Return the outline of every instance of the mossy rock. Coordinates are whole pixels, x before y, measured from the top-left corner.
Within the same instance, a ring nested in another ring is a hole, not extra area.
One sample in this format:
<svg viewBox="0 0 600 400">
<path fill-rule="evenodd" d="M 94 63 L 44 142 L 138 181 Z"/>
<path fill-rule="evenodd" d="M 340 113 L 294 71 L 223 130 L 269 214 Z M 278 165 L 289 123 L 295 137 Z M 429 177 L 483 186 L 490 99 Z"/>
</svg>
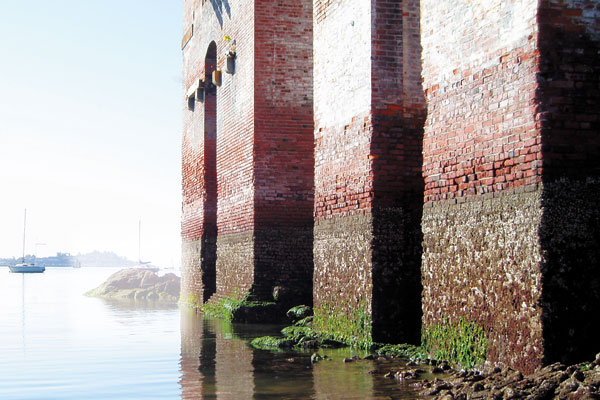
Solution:
<svg viewBox="0 0 600 400">
<path fill-rule="evenodd" d="M 311 327 L 307 327 L 293 326 L 289 326 L 282 329 L 281 333 L 287 337 L 295 341 L 296 342 L 300 342 L 302 339 L 307 340 L 313 340 L 318 339 L 318 336 Z"/>
<path fill-rule="evenodd" d="M 311 307 L 304 305 L 300 305 L 292 308 L 288 310 L 286 314 L 292 323 L 303 319 L 312 315 L 313 314 L 312 309 Z"/>
<path fill-rule="evenodd" d="M 416 361 L 422 361 L 428 359 L 428 354 L 421 346 L 417 346 L 408 344 L 374 344 L 374 349 L 377 354 L 384 355 L 390 357 L 400 357 Z"/>
<path fill-rule="evenodd" d="M 314 316 L 311 315 L 311 316 L 306 317 L 294 323 L 295 326 L 304 327 L 312 327 L 313 323 Z"/>
<path fill-rule="evenodd" d="M 265 336 L 263 337 L 259 337 L 252 340 L 250 344 L 255 348 L 264 349 L 273 349 L 290 348 L 294 345 L 294 341 L 287 338 L 280 338 L 269 336 Z"/>
<path fill-rule="evenodd" d="M 231 298 L 224 298 L 215 303 L 206 303 L 200 307 L 202 312 L 210 316 L 233 322 L 248 323 L 272 323 L 283 322 L 285 318 L 280 306 L 274 302 L 247 301 L 246 299 L 238 300 Z"/>
<path fill-rule="evenodd" d="M 367 349 L 371 348 L 373 343 L 371 333 L 372 324 L 370 315 L 367 311 L 368 306 L 364 303 L 360 303 L 358 307 L 351 312 L 347 313 L 337 307 L 324 303 L 315 310 L 313 325 L 315 330 L 319 333 L 321 337 L 330 339 L 344 343 L 352 347 Z"/>
</svg>

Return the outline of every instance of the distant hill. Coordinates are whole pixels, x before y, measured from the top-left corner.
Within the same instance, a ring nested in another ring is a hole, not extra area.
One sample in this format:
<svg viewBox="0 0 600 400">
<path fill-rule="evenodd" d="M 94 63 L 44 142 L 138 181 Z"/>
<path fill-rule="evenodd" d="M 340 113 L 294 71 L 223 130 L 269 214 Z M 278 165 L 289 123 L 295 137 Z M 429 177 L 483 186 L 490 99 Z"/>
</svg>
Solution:
<svg viewBox="0 0 600 400">
<path fill-rule="evenodd" d="M 38 264 L 48 267 L 119 267 L 121 268 L 135 266 L 137 263 L 126 258 L 118 255 L 112 252 L 106 252 L 94 251 L 89 253 L 83 254 L 72 255 L 68 253 L 58 253 L 54 256 L 46 257 L 35 257 L 31 255 L 26 255 L 25 262 L 31 262 L 34 260 Z M 12 265 L 21 262 L 21 258 L 0 258 L 0 265 Z"/>
</svg>

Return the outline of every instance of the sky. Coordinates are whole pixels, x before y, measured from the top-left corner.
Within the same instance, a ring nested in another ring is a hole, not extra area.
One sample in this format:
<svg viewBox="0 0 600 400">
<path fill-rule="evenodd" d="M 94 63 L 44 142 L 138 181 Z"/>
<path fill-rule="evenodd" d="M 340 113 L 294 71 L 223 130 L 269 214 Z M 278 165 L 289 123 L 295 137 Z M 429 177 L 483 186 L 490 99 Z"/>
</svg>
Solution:
<svg viewBox="0 0 600 400">
<path fill-rule="evenodd" d="M 22 253 L 24 209 L 27 209 L 26 253 L 41 257 L 63 252 L 74 254 L 96 250 L 111 251 L 134 260 L 138 260 L 138 225 L 141 220 L 141 259 L 166 268 L 180 266 L 180 218 L 181 202 L 180 165 L 181 121 L 181 72 L 182 2 L 170 0 L 0 0 L 0 257 L 19 257 Z"/>
</svg>

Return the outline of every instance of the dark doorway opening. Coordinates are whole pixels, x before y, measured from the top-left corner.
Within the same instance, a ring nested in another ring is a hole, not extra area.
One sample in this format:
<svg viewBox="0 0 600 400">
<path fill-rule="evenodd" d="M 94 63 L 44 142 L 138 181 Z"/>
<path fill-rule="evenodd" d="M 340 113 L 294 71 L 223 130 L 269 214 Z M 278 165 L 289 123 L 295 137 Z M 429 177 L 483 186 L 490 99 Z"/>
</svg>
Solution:
<svg viewBox="0 0 600 400">
<path fill-rule="evenodd" d="M 216 70 L 217 56 L 217 48 L 215 42 L 211 42 L 208 48 L 205 59 L 204 117 L 204 181 L 205 187 L 204 210 L 202 245 L 201 249 L 202 265 L 203 301 L 206 302 L 216 291 L 216 255 L 217 246 L 216 242 L 217 236 L 217 170 L 216 166 L 217 114 L 217 92 L 216 87 L 212 82 L 212 73 Z"/>
</svg>

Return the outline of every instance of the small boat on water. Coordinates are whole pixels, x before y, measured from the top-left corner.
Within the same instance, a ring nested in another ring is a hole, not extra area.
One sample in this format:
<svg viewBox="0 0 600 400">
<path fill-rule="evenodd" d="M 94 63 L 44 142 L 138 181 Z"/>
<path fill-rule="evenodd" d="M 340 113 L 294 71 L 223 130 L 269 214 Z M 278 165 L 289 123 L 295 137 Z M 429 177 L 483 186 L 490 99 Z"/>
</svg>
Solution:
<svg viewBox="0 0 600 400">
<path fill-rule="evenodd" d="M 45 267 L 40 265 L 36 265 L 33 263 L 25 263 L 25 252 L 26 230 L 26 210 L 25 208 L 24 218 L 23 241 L 23 253 L 22 262 L 11 266 L 9 266 L 10 272 L 15 273 L 42 273 L 45 271 Z"/>
<path fill-rule="evenodd" d="M 42 273 L 45 271 L 45 267 L 40 265 L 36 265 L 32 263 L 21 263 L 10 266 L 9 267 L 10 271 L 14 273 Z"/>
</svg>

